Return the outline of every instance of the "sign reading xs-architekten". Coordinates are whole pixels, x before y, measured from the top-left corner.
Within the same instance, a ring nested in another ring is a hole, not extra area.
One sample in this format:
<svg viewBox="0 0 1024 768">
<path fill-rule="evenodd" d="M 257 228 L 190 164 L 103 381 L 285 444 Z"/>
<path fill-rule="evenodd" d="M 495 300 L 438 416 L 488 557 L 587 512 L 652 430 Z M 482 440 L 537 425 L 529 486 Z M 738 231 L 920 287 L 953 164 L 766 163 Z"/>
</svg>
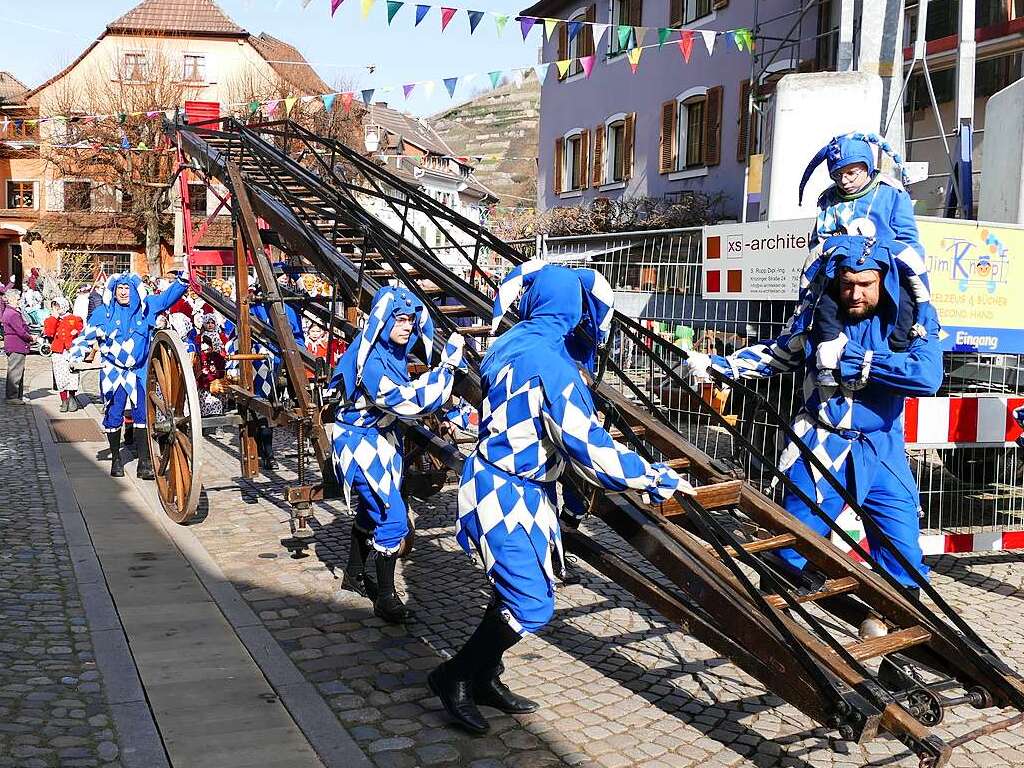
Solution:
<svg viewBox="0 0 1024 768">
<path fill-rule="evenodd" d="M 737 299 L 794 300 L 798 298 L 801 272 L 808 256 L 808 236 L 814 221 L 808 219 L 708 226 L 703 228 L 703 298 L 708 299 Z"/>
</svg>

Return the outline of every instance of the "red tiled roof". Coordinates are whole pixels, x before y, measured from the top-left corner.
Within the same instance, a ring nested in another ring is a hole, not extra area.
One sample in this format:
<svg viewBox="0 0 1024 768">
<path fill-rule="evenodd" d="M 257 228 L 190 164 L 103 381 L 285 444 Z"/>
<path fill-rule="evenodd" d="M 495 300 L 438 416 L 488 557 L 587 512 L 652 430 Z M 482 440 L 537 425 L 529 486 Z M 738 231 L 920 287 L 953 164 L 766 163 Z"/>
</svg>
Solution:
<svg viewBox="0 0 1024 768">
<path fill-rule="evenodd" d="M 249 36 L 249 41 L 257 52 L 263 57 L 283 80 L 303 95 L 327 93 L 332 90 L 306 61 L 297 48 L 266 33 L 262 33 L 258 36 Z"/>
<path fill-rule="evenodd" d="M 147 33 L 246 36 L 246 31 L 235 23 L 211 0 L 144 0 L 140 4 L 107 26 L 107 31 L 113 33 Z"/>
<path fill-rule="evenodd" d="M 0 71 L 0 98 L 12 102 L 20 101 L 27 91 L 27 87 L 22 83 L 12 74 L 6 71 Z"/>
</svg>

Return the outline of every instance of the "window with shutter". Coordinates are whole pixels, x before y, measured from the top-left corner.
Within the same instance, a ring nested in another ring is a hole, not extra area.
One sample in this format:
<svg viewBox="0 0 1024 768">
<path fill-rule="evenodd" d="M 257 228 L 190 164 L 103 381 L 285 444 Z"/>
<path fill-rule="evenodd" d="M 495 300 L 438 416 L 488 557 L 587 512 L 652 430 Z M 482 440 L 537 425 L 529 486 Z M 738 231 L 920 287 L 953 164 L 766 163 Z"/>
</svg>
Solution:
<svg viewBox="0 0 1024 768">
<path fill-rule="evenodd" d="M 685 0 L 669 0 L 669 27 L 678 27 L 683 24 L 684 16 L 684 10 Z"/>
<path fill-rule="evenodd" d="M 567 25 L 561 23 L 558 27 L 557 59 L 563 61 L 569 58 L 569 47 Z M 565 79 L 560 74 L 559 79 Z"/>
<path fill-rule="evenodd" d="M 580 56 L 584 56 L 595 55 L 595 42 L 594 38 L 593 25 L 596 21 L 596 5 L 591 4 L 587 9 L 583 19 L 586 23 L 580 33 L 582 39 Z"/>
<path fill-rule="evenodd" d="M 593 186 L 596 187 L 604 183 L 604 164 L 605 124 L 600 124 L 594 128 L 594 139 L 593 162 L 591 177 Z"/>
<path fill-rule="evenodd" d="M 726 8 L 728 6 L 729 0 L 714 0 L 713 6 L 716 11 Z"/>
<path fill-rule="evenodd" d="M 589 172 L 590 166 L 590 150 L 589 146 L 590 138 L 590 129 L 585 129 L 581 132 L 580 139 L 580 159 L 577 170 L 578 188 L 585 189 L 589 188 L 590 176 Z"/>
<path fill-rule="evenodd" d="M 560 137 L 555 140 L 553 179 L 553 191 L 556 195 L 562 191 L 562 175 L 564 148 L 564 140 Z"/>
<path fill-rule="evenodd" d="M 721 122 L 723 89 L 720 85 L 708 89 L 706 100 L 705 119 L 705 137 L 704 160 L 706 166 L 713 166 L 719 164 L 721 152 Z"/>
<path fill-rule="evenodd" d="M 631 178 L 633 172 L 636 112 L 627 115 L 624 121 L 623 142 L 623 180 L 627 180 Z"/>
<path fill-rule="evenodd" d="M 739 94 L 739 129 L 737 141 L 737 160 L 742 163 L 747 163 L 749 154 L 754 152 L 756 148 L 751 138 L 752 119 L 750 109 L 750 80 L 744 80 L 740 82 Z"/>
<path fill-rule="evenodd" d="M 672 172 L 676 169 L 676 124 L 677 102 L 674 100 L 663 103 L 661 111 L 661 127 L 659 157 L 659 173 L 664 174 Z"/>
<path fill-rule="evenodd" d="M 583 67 L 579 59 L 590 54 L 587 49 L 587 40 L 591 33 L 589 25 L 583 24 L 573 40 L 568 40 L 568 24 L 559 24 L 560 34 L 560 50 L 562 40 L 565 40 L 565 56 L 560 55 L 560 59 L 567 59 L 571 62 L 567 72 L 567 78 L 583 73 Z M 588 15 L 593 6 L 571 16 L 569 21 L 583 22 L 588 19 Z"/>
</svg>

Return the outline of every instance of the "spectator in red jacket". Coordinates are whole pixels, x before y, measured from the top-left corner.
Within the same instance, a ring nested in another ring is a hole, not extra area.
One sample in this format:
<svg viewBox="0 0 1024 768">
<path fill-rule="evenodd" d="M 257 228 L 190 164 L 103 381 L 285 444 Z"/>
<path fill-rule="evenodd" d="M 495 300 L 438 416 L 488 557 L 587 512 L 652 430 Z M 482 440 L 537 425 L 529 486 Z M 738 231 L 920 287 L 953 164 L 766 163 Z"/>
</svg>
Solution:
<svg viewBox="0 0 1024 768">
<path fill-rule="evenodd" d="M 60 412 L 75 412 L 79 407 L 77 396 L 79 385 L 79 374 L 71 370 L 67 354 L 77 336 L 82 332 L 84 325 L 83 319 L 71 313 L 70 303 L 63 297 L 59 297 L 51 302 L 51 315 L 44 322 L 43 335 L 50 340 L 52 351 L 51 361 L 54 379 L 62 401 Z"/>
</svg>

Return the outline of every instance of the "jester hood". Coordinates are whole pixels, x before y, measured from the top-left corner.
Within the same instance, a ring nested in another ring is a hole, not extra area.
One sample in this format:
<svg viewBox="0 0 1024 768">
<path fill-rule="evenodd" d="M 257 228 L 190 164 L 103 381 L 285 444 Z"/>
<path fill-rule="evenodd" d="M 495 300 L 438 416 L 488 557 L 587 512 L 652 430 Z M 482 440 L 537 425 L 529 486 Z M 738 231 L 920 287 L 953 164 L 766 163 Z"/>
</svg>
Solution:
<svg viewBox="0 0 1024 768">
<path fill-rule="evenodd" d="M 903 169 L 903 160 L 887 141 L 873 133 L 854 132 L 834 137 L 814 155 L 804 172 L 799 187 L 799 201 L 801 204 L 804 190 L 814 171 L 823 161 L 827 163 L 829 176 L 833 177 L 839 171 L 856 163 L 864 163 L 867 167 L 869 175 L 875 176 L 878 172 L 875 156 L 875 146 L 892 158 L 905 184 L 909 181 Z"/>
<path fill-rule="evenodd" d="M 406 288 L 386 286 L 376 292 L 365 327 L 351 343 L 334 370 L 330 386 L 344 395 L 345 400 L 355 400 L 357 389 L 366 376 L 376 381 L 382 374 L 398 384 L 409 382 L 408 355 L 422 337 L 425 351 L 425 362 L 429 364 L 432 355 L 434 326 L 426 307 L 418 297 Z M 397 317 L 409 315 L 414 317 L 413 330 L 408 342 L 402 346 L 389 339 Z"/>
</svg>

